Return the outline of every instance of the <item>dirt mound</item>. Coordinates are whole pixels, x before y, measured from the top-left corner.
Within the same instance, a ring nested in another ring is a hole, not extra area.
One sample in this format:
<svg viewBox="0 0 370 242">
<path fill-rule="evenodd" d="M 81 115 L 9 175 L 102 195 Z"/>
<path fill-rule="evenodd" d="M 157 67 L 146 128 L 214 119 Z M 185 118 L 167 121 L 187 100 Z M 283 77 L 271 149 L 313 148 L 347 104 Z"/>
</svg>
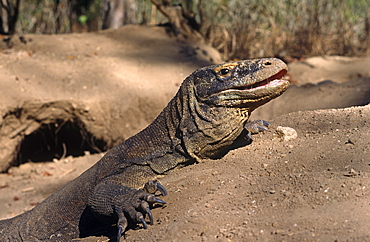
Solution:
<svg viewBox="0 0 370 242">
<path fill-rule="evenodd" d="M 305 60 L 301 61 L 294 62 L 290 64 L 290 73 L 292 76 L 293 81 L 296 81 L 296 84 L 300 85 L 308 83 L 317 84 L 317 83 L 329 80 L 337 83 L 341 83 L 360 78 L 370 76 L 370 58 L 343 57 L 341 56 L 324 56 L 322 57 L 312 57 Z"/>
<path fill-rule="evenodd" d="M 353 108 L 297 112 L 282 116 L 272 120 L 273 125 L 268 132 L 254 136 L 254 141 L 251 145 L 232 151 L 221 160 L 209 160 L 173 172 L 160 181 L 169 189 L 169 195 L 164 199 L 169 203 L 165 207 L 154 210 L 155 224 L 147 230 L 127 231 L 127 241 L 153 240 L 162 241 L 248 241 L 252 240 L 271 241 L 366 241 L 370 239 L 370 233 L 368 227 L 370 223 L 370 164 L 369 159 L 370 141 L 370 106 Z M 298 138 L 284 142 L 275 131 L 279 124 L 297 130 Z"/>
<path fill-rule="evenodd" d="M 15 42 L 13 48 L 0 51 L 0 130 L 0 171 L 6 171 L 12 163 L 18 165 L 17 154 L 22 142 L 33 132 L 42 133 L 48 130 L 39 127 L 64 125 L 68 121 L 81 130 L 85 143 L 90 144 L 86 149 L 92 151 L 106 150 L 138 132 L 154 119 L 175 93 L 183 79 L 195 69 L 221 61 L 219 54 L 209 46 L 176 40 L 167 35 L 164 28 L 151 28 L 140 26 L 127 26 L 119 30 L 80 34 L 62 35 L 26 35 L 27 44 Z M 70 154 L 69 145 L 57 140 L 58 151 L 55 158 L 61 157 L 64 149 Z M 32 156 L 24 159 L 35 160 Z M 94 140 L 98 140 L 100 144 L 96 145 Z M 40 153 L 45 151 L 38 149 Z"/>
<path fill-rule="evenodd" d="M 369 130 L 370 106 L 356 107 L 370 102 L 370 82 L 368 68 L 369 59 L 330 57 L 316 57 L 288 65 L 294 84 L 284 95 L 255 111 L 252 117 L 267 119 L 274 124 L 269 131 L 255 136 L 252 145 L 231 151 L 220 160 L 210 160 L 174 171 L 160 180 L 169 191 L 169 196 L 164 198 L 168 203 L 165 207 L 154 209 L 155 225 L 146 230 L 131 230 L 126 233 L 126 240 L 196 241 L 211 240 L 229 241 L 260 240 L 298 241 L 303 240 L 340 240 L 363 241 L 370 239 L 368 230 L 370 210 L 368 205 L 370 181 Z M 102 154 L 91 154 L 108 148 L 129 137 L 149 124 L 174 95 L 183 79 L 194 70 L 202 66 L 221 61 L 218 54 L 211 47 L 174 40 L 165 34 L 165 29 L 134 26 L 127 26 L 121 29 L 96 33 L 48 36 L 26 35 L 27 44 L 15 43 L 13 49 L 0 51 L 0 153 L 2 163 L 1 170 L 6 170 L 11 161 L 20 163 L 31 161 L 9 169 L 7 173 L 0 174 L 0 218 L 9 218 L 30 209 L 99 160 Z M 297 131 L 298 137 L 289 141 L 283 141 L 276 132 L 278 126 L 291 127 Z M 294 112 L 300 110 L 313 110 L 321 108 L 345 108 Z M 43 160 L 54 162 L 33 162 Z"/>
<path fill-rule="evenodd" d="M 335 56 L 325 56 L 323 57 L 314 57 L 301 61 L 293 62 L 289 64 L 289 74 L 293 83 L 289 89 L 280 97 L 257 109 L 252 115 L 251 119 L 270 119 L 277 116 L 297 111 L 334 108 L 342 108 L 370 104 L 370 74 L 369 70 L 370 62 L 370 58 L 354 58 Z"/>
<path fill-rule="evenodd" d="M 275 117 L 281 115 L 296 111 L 335 108 L 342 108 L 354 106 L 365 105 L 370 102 L 370 76 L 352 80 L 341 83 L 337 83 L 329 80 L 314 84 L 309 83 L 301 86 L 293 85 L 283 95 L 277 99 L 273 100 L 255 111 L 252 115 L 252 119 L 260 118 L 261 119 L 270 119 Z"/>
</svg>

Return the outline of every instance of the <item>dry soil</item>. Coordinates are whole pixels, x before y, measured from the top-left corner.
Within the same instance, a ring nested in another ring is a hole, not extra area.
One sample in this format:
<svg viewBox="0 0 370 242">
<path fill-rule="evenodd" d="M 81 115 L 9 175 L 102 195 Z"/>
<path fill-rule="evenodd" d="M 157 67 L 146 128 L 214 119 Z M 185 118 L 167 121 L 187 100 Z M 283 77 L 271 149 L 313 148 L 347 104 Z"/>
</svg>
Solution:
<svg viewBox="0 0 370 242">
<path fill-rule="evenodd" d="M 171 172 L 160 180 L 170 194 L 164 198 L 168 205 L 154 209 L 155 224 L 146 229 L 128 230 L 124 238 L 130 241 L 370 241 L 370 105 L 370 62 L 369 58 L 316 57 L 289 64 L 292 86 L 284 95 L 255 111 L 252 118 L 268 119 L 273 124 L 266 133 L 255 135 L 252 144 L 231 151 L 221 159 L 209 160 Z M 99 151 L 111 147 L 139 131 L 152 121 L 174 94 L 183 79 L 194 70 L 202 66 L 221 62 L 221 58 L 215 50 L 205 45 L 179 41 L 167 35 L 165 29 L 134 26 L 127 26 L 122 29 L 95 33 L 47 36 L 26 35 L 27 45 L 15 40 L 12 49 L 0 48 L 0 167 L 5 173 L 0 174 L 0 219 L 9 218 L 30 209 L 99 160 L 102 155 Z M 69 136 L 79 140 L 80 146 L 73 144 Z M 89 238 L 90 241 L 103 241 L 107 238 Z M 280 130 L 293 132 L 284 135 Z"/>
</svg>

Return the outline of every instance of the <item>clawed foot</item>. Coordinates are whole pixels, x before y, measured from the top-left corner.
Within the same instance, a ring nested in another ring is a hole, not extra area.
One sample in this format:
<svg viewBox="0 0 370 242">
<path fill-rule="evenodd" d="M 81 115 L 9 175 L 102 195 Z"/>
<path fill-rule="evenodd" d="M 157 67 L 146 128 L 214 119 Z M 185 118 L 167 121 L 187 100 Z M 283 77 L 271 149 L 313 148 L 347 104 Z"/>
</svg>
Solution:
<svg viewBox="0 0 370 242">
<path fill-rule="evenodd" d="M 145 220 L 145 215 L 148 215 L 149 219 L 149 224 L 153 224 L 153 216 L 150 209 L 150 205 L 157 203 L 162 204 L 167 204 L 162 200 L 157 198 L 154 194 L 158 191 L 162 196 L 168 195 L 166 190 L 158 181 L 149 181 L 145 184 L 143 189 L 138 190 L 133 188 L 127 187 L 117 183 L 114 179 L 103 181 L 95 187 L 94 192 L 90 197 L 88 203 L 97 218 L 102 221 L 108 221 L 112 223 L 117 223 L 118 232 L 117 235 L 117 241 L 119 241 L 123 232 L 124 232 L 128 225 L 128 220 L 132 221 L 135 223 L 139 223 L 143 225 L 144 229 L 147 229 L 147 223 Z"/>
<path fill-rule="evenodd" d="M 165 188 L 160 184 L 156 181 L 149 181 L 145 184 L 144 188 L 139 190 L 131 189 L 130 190 L 129 194 L 125 194 L 124 199 L 121 204 L 117 204 L 116 210 L 118 217 L 117 228 L 118 226 L 117 241 L 121 240 L 120 239 L 122 234 L 125 230 L 128 224 L 127 217 L 129 217 L 137 223 L 141 223 L 144 229 L 147 229 L 147 223 L 145 220 L 145 214 L 147 214 L 149 218 L 149 224 L 154 225 L 152 213 L 149 206 L 155 203 L 166 204 L 163 200 L 157 198 L 154 194 L 159 191 L 161 195 L 166 196 L 167 192 Z"/>
<path fill-rule="evenodd" d="M 247 123 L 244 127 L 248 132 L 247 136 L 248 138 L 248 139 L 252 140 L 252 134 L 254 134 L 268 130 L 268 128 L 267 128 L 270 124 L 269 122 L 262 120 L 254 120 L 254 121 Z"/>
</svg>

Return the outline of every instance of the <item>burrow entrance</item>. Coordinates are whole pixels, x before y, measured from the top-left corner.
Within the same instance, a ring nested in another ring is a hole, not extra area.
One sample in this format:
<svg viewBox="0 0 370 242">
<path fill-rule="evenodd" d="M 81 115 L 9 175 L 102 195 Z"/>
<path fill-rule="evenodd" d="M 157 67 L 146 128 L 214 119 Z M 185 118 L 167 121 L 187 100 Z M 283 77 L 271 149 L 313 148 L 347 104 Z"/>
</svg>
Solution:
<svg viewBox="0 0 370 242">
<path fill-rule="evenodd" d="M 25 136 L 20 145 L 17 157 L 13 165 L 19 165 L 28 162 L 34 162 L 51 161 L 54 159 L 62 159 L 69 156 L 77 157 L 82 156 L 87 152 L 91 154 L 98 153 L 106 151 L 106 141 L 96 138 L 84 128 L 82 124 L 76 121 L 59 120 L 54 123 L 43 124 L 35 131 L 29 135 Z"/>
</svg>

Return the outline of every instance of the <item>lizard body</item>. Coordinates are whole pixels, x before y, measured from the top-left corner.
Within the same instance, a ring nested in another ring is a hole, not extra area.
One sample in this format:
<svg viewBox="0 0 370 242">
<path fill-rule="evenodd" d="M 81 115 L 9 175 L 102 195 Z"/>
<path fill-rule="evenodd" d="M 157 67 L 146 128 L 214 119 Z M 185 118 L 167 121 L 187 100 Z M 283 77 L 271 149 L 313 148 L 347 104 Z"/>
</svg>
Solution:
<svg viewBox="0 0 370 242">
<path fill-rule="evenodd" d="M 287 73 L 287 67 L 281 60 L 273 58 L 264 58 L 233 62 L 200 68 L 185 79 L 176 95 L 153 122 L 148 127 L 107 152 L 105 156 L 85 172 L 31 210 L 10 219 L 0 221 L 0 238 L 4 241 L 37 241 L 41 240 L 62 241 L 93 235 L 106 235 L 107 231 L 115 231 L 118 240 L 128 225 L 140 223 L 146 228 L 144 217 L 147 213 L 152 225 L 153 220 L 148 204 L 165 203 L 153 195 L 158 190 L 165 196 L 166 190 L 156 181 L 150 181 L 170 170 L 200 161 L 205 158 L 215 158 L 232 144 L 242 133 L 246 129 L 253 132 L 263 131 L 266 122 L 260 121 L 247 125 L 248 117 L 254 109 L 279 96 L 288 88 L 290 82 L 280 79 Z"/>
</svg>

